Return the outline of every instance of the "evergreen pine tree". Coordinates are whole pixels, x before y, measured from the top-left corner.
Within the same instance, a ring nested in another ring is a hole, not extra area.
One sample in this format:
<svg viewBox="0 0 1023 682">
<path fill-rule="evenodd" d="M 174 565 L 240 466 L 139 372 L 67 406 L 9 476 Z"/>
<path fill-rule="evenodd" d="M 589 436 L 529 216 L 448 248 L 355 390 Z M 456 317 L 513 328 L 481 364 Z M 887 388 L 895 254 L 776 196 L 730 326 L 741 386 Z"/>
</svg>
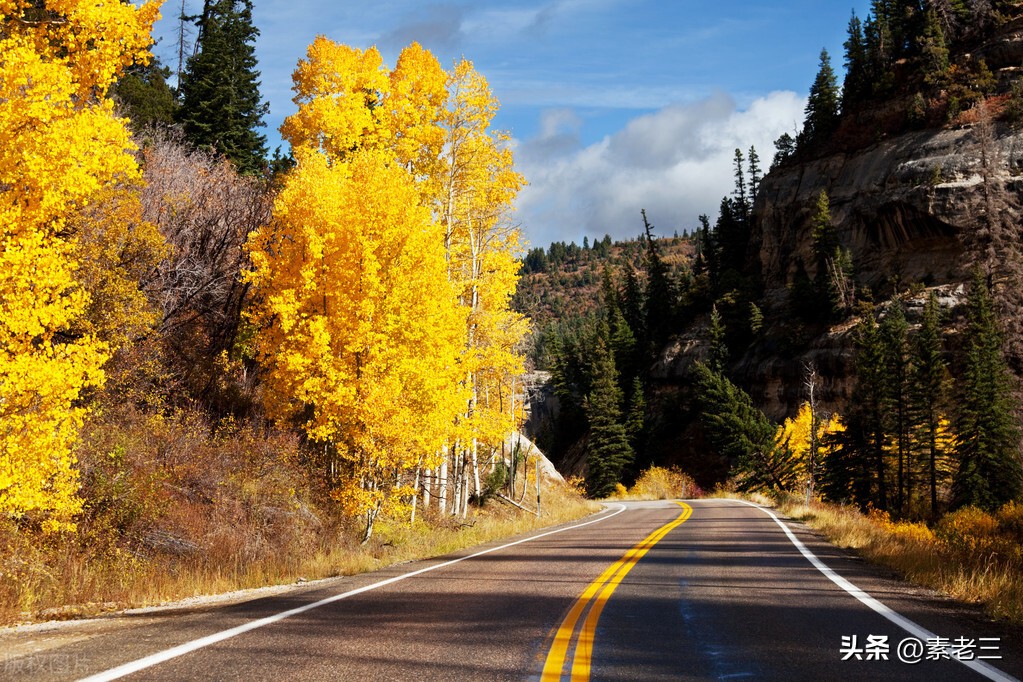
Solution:
<svg viewBox="0 0 1023 682">
<path fill-rule="evenodd" d="M 605 263 L 601 272 L 601 297 L 603 305 L 609 319 L 612 317 L 614 312 L 620 312 L 621 306 L 621 296 L 619 291 L 609 264 Z"/>
<path fill-rule="evenodd" d="M 949 383 L 949 372 L 943 356 L 940 307 L 936 294 L 932 291 L 925 306 L 921 326 L 916 338 L 915 349 L 916 360 L 912 380 L 913 407 L 924 461 L 931 519 L 938 518 L 938 486 L 942 481 L 940 462 L 944 455 L 939 446 L 942 426 L 942 412 L 946 408 Z"/>
<path fill-rule="evenodd" d="M 792 490 L 796 482 L 796 462 L 784 448 L 776 447 L 774 440 L 776 428 L 759 409 L 754 406 L 750 397 L 721 374 L 698 362 L 695 366 L 695 375 L 698 398 L 702 407 L 701 422 L 709 443 L 730 462 L 743 490 Z"/>
<path fill-rule="evenodd" d="M 548 268 L 548 264 L 546 252 L 542 247 L 536 247 L 528 251 L 523 261 L 523 274 L 541 273 L 546 272 Z"/>
<path fill-rule="evenodd" d="M 592 385 L 586 399 L 585 409 L 589 428 L 586 487 L 588 496 L 595 498 L 603 498 L 612 494 L 620 481 L 625 468 L 634 460 L 634 455 L 626 430 L 621 420 L 621 409 L 622 395 L 612 353 L 602 339 L 598 339 L 592 360 Z"/>
<path fill-rule="evenodd" d="M 824 498 L 832 501 L 854 504 L 864 511 L 872 507 L 871 486 L 872 475 L 868 455 L 871 445 L 867 440 L 868 435 L 861 427 L 852 411 L 856 409 L 854 405 L 844 420 L 847 429 L 827 436 L 825 442 L 829 450 L 822 464 L 820 490 Z"/>
<path fill-rule="evenodd" d="M 837 127 L 839 116 L 839 90 L 836 76 L 832 68 L 827 50 L 823 49 L 821 53 L 819 71 L 810 90 L 805 111 L 806 117 L 799 141 L 799 148 L 821 144 Z"/>
<path fill-rule="evenodd" d="M 753 335 L 755 336 L 759 335 L 763 328 L 764 318 L 762 310 L 755 303 L 751 302 L 749 305 L 749 327 Z"/>
<path fill-rule="evenodd" d="M 173 124 L 177 104 L 172 88 L 165 82 L 172 72 L 161 64 L 155 55 L 148 64 L 134 64 L 126 69 L 123 75 L 111 89 L 111 94 L 117 105 L 119 115 L 129 118 L 131 130 L 136 134 L 147 128 L 155 126 L 168 126 Z"/>
<path fill-rule="evenodd" d="M 722 280 L 726 279 L 725 273 L 730 270 L 737 274 L 742 273 L 745 268 L 747 250 L 749 245 L 750 233 L 748 219 L 748 206 L 743 208 L 744 200 L 734 200 L 726 197 L 721 200 L 718 217 L 714 231 L 714 243 L 717 248 L 718 276 L 713 283 L 715 292 L 721 289 Z"/>
<path fill-rule="evenodd" d="M 760 158 L 757 153 L 755 147 L 751 146 L 748 153 L 748 183 L 749 203 L 751 208 L 755 204 L 759 191 L 759 186 L 762 179 L 762 169 L 760 165 Z"/>
<path fill-rule="evenodd" d="M 950 65 L 949 49 L 941 22 L 936 12 L 932 9 L 925 14 L 926 18 L 924 32 L 920 42 L 920 56 L 925 83 L 935 87 L 941 87 L 946 83 Z"/>
<path fill-rule="evenodd" d="M 839 247 L 838 239 L 832 224 L 830 209 L 830 199 L 825 191 L 821 191 L 818 196 L 812 217 L 812 235 L 816 269 L 814 281 L 816 292 L 816 304 L 820 306 L 823 314 L 829 317 L 833 311 L 832 302 L 833 297 L 830 277 L 836 251 Z"/>
<path fill-rule="evenodd" d="M 864 32 L 867 60 L 867 77 L 873 97 L 884 97 L 894 85 L 894 74 L 892 68 L 894 62 L 893 49 L 893 40 L 888 18 L 883 10 L 879 12 L 875 1 L 873 15 L 868 17 L 864 25 Z"/>
<path fill-rule="evenodd" d="M 629 400 L 629 407 L 625 422 L 625 426 L 629 441 L 635 453 L 640 456 L 646 428 L 646 411 L 647 407 L 642 382 L 638 376 L 633 378 Z"/>
<path fill-rule="evenodd" d="M 779 166 L 795 154 L 797 141 L 792 135 L 786 132 L 777 138 L 774 143 L 776 151 L 772 161 L 772 168 Z"/>
<path fill-rule="evenodd" d="M 944 33 L 951 41 L 961 34 L 963 25 L 969 23 L 971 12 L 965 0 L 929 0 L 929 10 L 935 12 L 939 19 Z"/>
<path fill-rule="evenodd" d="M 214 149 L 232 161 L 242 173 L 260 173 L 266 164 L 266 138 L 257 132 L 268 107 L 261 102 L 254 42 L 259 33 L 252 22 L 252 0 L 205 0 L 203 12 L 196 20 L 199 31 L 196 54 L 189 59 L 179 86 L 180 105 L 176 118 L 182 125 L 186 136 L 196 147 Z"/>
<path fill-rule="evenodd" d="M 668 264 L 663 258 L 656 240 L 653 235 L 653 227 L 648 220 L 644 209 L 642 212 L 647 247 L 646 262 L 648 281 L 645 297 L 645 328 L 650 342 L 656 346 L 665 342 L 672 331 L 675 313 L 676 293 L 674 284 L 671 278 Z"/>
<path fill-rule="evenodd" d="M 711 229 L 709 218 L 705 213 L 699 216 L 700 227 L 697 233 L 697 260 L 694 268 L 698 276 L 705 273 L 712 287 L 716 285 L 720 271 L 718 256 L 718 247 L 717 234 Z"/>
<path fill-rule="evenodd" d="M 872 506 L 883 511 L 888 509 L 887 467 L 885 449 L 887 408 L 887 378 L 884 359 L 884 346 L 878 325 L 871 310 L 865 310 L 856 329 L 856 381 L 846 420 L 846 431 L 843 438 L 842 466 L 832 465 L 829 473 L 831 490 L 847 489 L 860 507 Z"/>
<path fill-rule="evenodd" d="M 619 291 L 610 268 L 605 264 L 602 276 L 602 296 L 608 328 L 608 343 L 620 376 L 622 390 L 630 386 L 633 378 L 638 374 L 639 360 L 636 338 L 623 312 L 623 297 Z"/>
<path fill-rule="evenodd" d="M 955 474 L 952 487 L 952 508 L 972 505 L 991 511 L 1018 497 L 1023 489 L 1023 472 L 1021 468 L 1019 447 L 1020 435 L 1014 417 L 1015 404 L 1012 395 L 1011 376 L 1002 353 L 1001 338 L 994 312 L 990 290 L 982 274 L 977 270 L 968 296 L 968 322 L 965 367 L 960 384 L 956 420 L 958 470 Z"/>
<path fill-rule="evenodd" d="M 895 0 L 895 11 L 899 16 L 898 26 L 900 33 L 896 37 L 899 47 L 901 57 L 912 57 L 917 54 L 919 47 L 919 38 L 924 33 L 926 20 L 925 3 L 920 0 Z"/>
<path fill-rule="evenodd" d="M 747 187 L 744 167 L 745 159 L 741 150 L 736 148 L 734 152 L 734 168 L 733 172 L 735 180 L 735 189 L 733 193 L 734 199 L 733 204 L 735 216 L 739 222 L 743 223 L 748 228 L 749 215 L 751 207 L 747 195 Z"/>
<path fill-rule="evenodd" d="M 848 37 L 844 44 L 846 73 L 842 90 L 841 107 L 843 111 L 851 109 L 854 103 L 861 101 L 870 94 L 870 83 L 868 75 L 867 51 L 862 22 L 853 11 L 848 27 Z"/>
<path fill-rule="evenodd" d="M 872 0 L 872 12 L 875 19 L 884 30 L 887 35 L 886 45 L 891 61 L 896 60 L 903 56 L 905 52 L 912 34 L 911 27 L 911 21 L 916 12 L 914 6 L 918 0 Z"/>
<path fill-rule="evenodd" d="M 708 329 L 709 355 L 708 366 L 713 372 L 723 373 L 727 367 L 729 352 L 726 340 L 726 330 L 716 305 L 712 307 Z"/>
<path fill-rule="evenodd" d="M 981 178 L 979 189 L 983 202 L 971 229 L 962 231 L 968 264 L 981 271 L 994 300 L 994 308 L 1003 337 L 1005 357 L 1016 374 L 1023 374 L 1023 272 L 1023 226 L 1018 219 L 1013 218 L 1014 208 L 1010 199 L 1011 193 L 1005 186 L 1004 171 L 1008 163 L 1000 153 L 992 113 L 984 101 L 977 104 L 978 119 L 974 132 L 980 151 L 979 173 Z"/>
<path fill-rule="evenodd" d="M 647 344 L 645 321 L 646 302 L 642 285 L 635 269 L 629 265 L 625 267 L 624 283 L 621 294 L 621 306 L 623 317 L 635 337 L 638 348 L 644 349 Z"/>
<path fill-rule="evenodd" d="M 895 511 L 901 516 L 905 515 L 909 501 L 909 492 L 912 488 L 913 467 L 910 458 L 910 438 L 911 434 L 910 397 L 911 356 L 908 335 L 909 329 L 901 299 L 894 299 L 879 329 L 883 348 L 884 400 L 887 406 L 885 431 L 894 441 L 896 453 L 896 472 Z"/>
</svg>

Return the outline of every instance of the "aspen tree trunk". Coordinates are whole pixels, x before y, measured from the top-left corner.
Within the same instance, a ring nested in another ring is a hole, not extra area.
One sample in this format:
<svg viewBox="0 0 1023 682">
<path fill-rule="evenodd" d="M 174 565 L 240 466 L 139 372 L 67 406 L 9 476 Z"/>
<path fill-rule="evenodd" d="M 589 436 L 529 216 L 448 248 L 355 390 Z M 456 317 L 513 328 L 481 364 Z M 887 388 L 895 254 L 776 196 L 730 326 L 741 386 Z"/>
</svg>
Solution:
<svg viewBox="0 0 1023 682">
<path fill-rule="evenodd" d="M 372 536 L 373 528 L 375 520 L 381 508 L 381 503 L 379 502 L 366 512 L 366 525 L 361 542 L 361 544 L 366 544 Z M 368 481 L 364 478 L 362 484 L 363 490 L 375 491 L 377 487 L 375 481 Z"/>
<path fill-rule="evenodd" d="M 443 449 L 444 457 L 440 466 L 438 486 L 439 490 L 438 498 L 439 510 L 442 515 L 446 513 L 447 505 L 448 462 L 448 447 L 444 445 Z"/>
<path fill-rule="evenodd" d="M 509 491 L 509 497 L 514 498 L 514 464 L 513 462 L 516 451 L 515 444 L 518 440 L 519 435 L 515 420 L 515 383 L 513 378 L 511 384 L 510 400 L 511 418 L 513 429 L 512 436 L 509 440 L 511 447 L 511 460 L 508 467 Z M 502 442 L 502 451 L 504 446 Z"/>
<path fill-rule="evenodd" d="M 481 488 L 480 473 L 478 463 L 478 442 L 476 438 L 472 438 L 472 450 L 471 452 L 474 488 L 474 492 L 478 501 L 481 494 Z"/>
<path fill-rule="evenodd" d="M 462 484 L 463 488 L 462 495 L 462 504 L 461 515 L 462 519 L 467 518 L 469 495 L 469 481 L 468 472 L 466 471 L 462 478 Z M 468 465 L 468 458 L 467 454 L 464 458 L 464 463 L 467 468 Z"/>
<path fill-rule="evenodd" d="M 458 511 L 459 515 L 464 517 L 467 504 L 467 497 L 469 489 L 469 453 L 467 449 L 461 452 L 459 459 L 460 468 L 459 487 L 459 504 Z"/>
<path fill-rule="evenodd" d="M 416 514 L 420 488 L 422 467 L 417 465 L 415 473 L 410 519 L 410 523 L 414 523 L 416 518 Z"/>
<path fill-rule="evenodd" d="M 366 527 L 360 544 L 366 544 L 372 536 L 374 522 L 379 510 L 379 506 L 366 513 Z"/>
<path fill-rule="evenodd" d="M 819 460 L 819 452 L 818 431 L 820 423 L 819 408 L 816 391 L 818 379 L 816 367 L 812 364 L 806 364 L 804 368 L 804 385 L 807 390 L 811 415 L 810 432 L 810 440 L 807 467 L 808 474 L 807 505 L 814 498 Z"/>
<path fill-rule="evenodd" d="M 462 465 L 463 459 L 460 442 L 456 442 L 454 450 L 453 465 L 454 470 L 453 475 L 453 485 L 454 489 L 452 497 L 452 516 L 458 516 L 461 509 L 461 493 Z"/>
<path fill-rule="evenodd" d="M 430 508 L 432 492 L 434 469 L 426 469 L 424 473 L 422 492 L 422 503 L 424 511 L 428 510 Z"/>
</svg>

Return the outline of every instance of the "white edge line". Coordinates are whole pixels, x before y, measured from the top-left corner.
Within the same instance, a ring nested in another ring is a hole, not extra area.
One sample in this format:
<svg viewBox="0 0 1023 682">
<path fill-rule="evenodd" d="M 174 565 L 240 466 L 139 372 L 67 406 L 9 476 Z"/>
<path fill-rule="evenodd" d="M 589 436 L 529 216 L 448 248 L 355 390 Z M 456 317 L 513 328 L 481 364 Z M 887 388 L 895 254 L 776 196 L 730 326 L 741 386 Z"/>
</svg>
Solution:
<svg viewBox="0 0 1023 682">
<path fill-rule="evenodd" d="M 893 610 L 833 571 L 812 553 L 772 511 L 754 503 L 743 500 L 732 500 L 760 510 L 772 518 L 782 529 L 789 539 L 805 558 L 819 571 L 837 585 L 865 605 L 919 640 L 925 641 L 937 637 L 933 633 Z M 982 661 L 953 658 L 975 672 L 991 680 L 999 682 L 1020 682 L 1019 680 Z"/>
<path fill-rule="evenodd" d="M 555 534 L 572 530 L 607 520 L 626 510 L 625 505 L 618 505 L 618 509 L 614 512 L 583 523 L 538 534 L 462 557 L 427 567 L 355 589 L 241 625 L 206 636 L 81 679 L 79 682 L 104 682 L 121 678 L 194 651 L 285 619 L 347 598 L 471 559 Z"/>
</svg>

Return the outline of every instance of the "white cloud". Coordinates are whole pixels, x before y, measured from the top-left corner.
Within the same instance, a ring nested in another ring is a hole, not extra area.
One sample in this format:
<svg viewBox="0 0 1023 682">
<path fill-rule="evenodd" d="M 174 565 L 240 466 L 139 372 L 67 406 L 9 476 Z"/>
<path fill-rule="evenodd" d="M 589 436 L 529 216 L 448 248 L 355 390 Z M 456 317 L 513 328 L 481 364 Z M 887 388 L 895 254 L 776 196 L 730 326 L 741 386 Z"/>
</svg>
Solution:
<svg viewBox="0 0 1023 682">
<path fill-rule="evenodd" d="M 585 148 L 578 143 L 579 119 L 568 109 L 545 111 L 537 137 L 516 144 L 517 165 L 530 184 L 520 193 L 517 217 L 531 243 L 540 247 L 554 240 L 581 241 L 583 235 L 599 237 L 607 233 L 616 238 L 631 238 L 641 232 L 640 210 L 644 208 L 659 235 L 694 228 L 701 213 L 715 218 L 720 199 L 731 192 L 735 183 L 732 176 L 734 150 L 756 147 L 765 171 L 774 153 L 773 141 L 784 132 L 791 132 L 803 117 L 805 100 L 791 92 L 774 92 L 753 102 L 741 111 L 729 95 L 718 94 L 692 104 L 667 106 L 656 112 L 633 119 L 621 131 Z"/>
</svg>

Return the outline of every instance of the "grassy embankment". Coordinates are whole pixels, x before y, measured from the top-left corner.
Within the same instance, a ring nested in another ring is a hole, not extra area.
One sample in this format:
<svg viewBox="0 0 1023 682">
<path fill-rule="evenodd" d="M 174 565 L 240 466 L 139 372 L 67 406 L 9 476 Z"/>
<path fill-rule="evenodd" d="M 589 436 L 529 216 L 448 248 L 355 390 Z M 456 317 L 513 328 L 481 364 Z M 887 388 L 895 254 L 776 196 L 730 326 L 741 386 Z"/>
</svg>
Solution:
<svg viewBox="0 0 1023 682">
<path fill-rule="evenodd" d="M 146 412 L 128 405 L 110 405 L 87 426 L 77 450 L 86 504 L 75 533 L 47 534 L 9 520 L 0 520 L 0 626 L 39 620 L 75 618 L 195 596 L 369 571 L 395 563 L 440 555 L 488 541 L 582 517 L 599 507 L 583 499 L 574 486 L 544 482 L 542 517 L 492 498 L 483 508 L 471 505 L 467 519 L 441 515 L 436 508 L 420 511 L 415 523 L 379 518 L 373 538 L 362 546 L 357 522 L 344 519 L 311 474 L 308 459 L 295 434 L 227 422 L 214 426 L 197 411 Z M 526 482 L 534 490 L 535 478 Z"/>
</svg>

